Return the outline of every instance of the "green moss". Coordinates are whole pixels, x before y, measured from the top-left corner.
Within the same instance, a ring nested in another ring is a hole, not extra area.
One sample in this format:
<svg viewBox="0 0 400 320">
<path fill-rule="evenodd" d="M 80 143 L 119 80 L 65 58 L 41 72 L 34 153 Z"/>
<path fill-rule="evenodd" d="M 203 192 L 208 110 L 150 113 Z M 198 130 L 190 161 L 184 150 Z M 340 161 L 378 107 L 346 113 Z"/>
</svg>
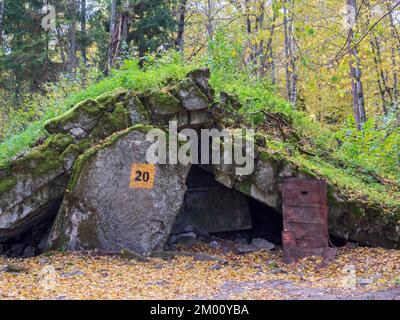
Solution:
<svg viewBox="0 0 400 320">
<path fill-rule="evenodd" d="M 150 109 L 154 111 L 158 115 L 170 115 L 178 113 L 182 110 L 182 106 L 180 101 L 176 97 L 171 94 L 167 92 L 159 91 L 154 91 L 144 100 L 148 100 Z"/>
<path fill-rule="evenodd" d="M 271 159 L 270 154 L 266 152 L 262 151 L 261 153 L 260 151 L 259 158 L 260 160 L 265 162 Z"/>
<path fill-rule="evenodd" d="M 45 143 L 47 143 L 49 147 L 56 150 L 60 152 L 64 151 L 68 146 L 74 142 L 74 137 L 68 134 L 64 134 L 60 133 L 50 137 Z"/>
<path fill-rule="evenodd" d="M 62 167 L 63 157 L 60 155 L 73 143 L 74 139 L 72 136 L 65 134 L 57 134 L 47 139 L 44 144 L 34 149 L 27 155 L 14 161 L 11 168 L 18 173 L 26 173 L 36 177 L 48 173 L 48 172 Z"/>
<path fill-rule="evenodd" d="M 130 114 L 122 103 L 117 103 L 113 112 L 110 119 L 111 123 L 115 129 L 115 131 L 118 131 L 123 130 L 127 128 L 131 125 L 130 120 Z"/>
<path fill-rule="evenodd" d="M 78 157 L 74 164 L 71 175 L 66 192 L 71 192 L 75 187 L 77 183 L 84 164 L 93 156 L 97 153 L 98 150 L 94 147 L 93 147 L 89 149 L 84 153 Z"/>
<path fill-rule="evenodd" d="M 102 105 L 104 109 L 108 112 L 112 112 L 114 109 L 115 105 L 119 102 L 125 101 L 128 91 L 127 89 L 123 88 L 118 88 L 118 89 L 104 93 L 98 97 L 96 98 L 96 102 L 100 105 Z"/>
<path fill-rule="evenodd" d="M 90 140 L 92 144 L 96 143 L 106 138 L 111 135 L 115 132 L 121 131 L 127 128 L 131 125 L 130 116 L 129 112 L 128 112 L 123 104 L 120 102 L 115 105 L 115 108 L 112 114 L 108 113 L 104 113 L 101 118 L 97 124 L 92 130 L 89 136 L 89 140 Z"/>
<path fill-rule="evenodd" d="M 251 195 L 251 189 L 252 185 L 253 185 L 251 181 L 247 180 L 249 181 L 245 181 L 237 182 L 235 185 L 235 189 L 247 195 Z"/>
<path fill-rule="evenodd" d="M 110 112 L 113 108 L 116 102 L 116 97 L 114 93 L 112 92 L 107 92 L 96 98 L 96 102 L 100 105 L 102 105 L 104 108 L 105 109 Z"/>
<path fill-rule="evenodd" d="M 67 155 L 75 155 L 73 156 L 78 157 L 82 152 L 81 148 L 77 145 L 73 144 L 70 144 L 63 152 L 60 157 L 61 159 L 65 159 Z"/>
<path fill-rule="evenodd" d="M 203 100 L 207 105 L 209 101 L 209 99 L 208 98 L 201 89 L 197 86 L 193 80 L 189 78 L 186 78 L 182 80 L 172 89 L 174 93 L 174 94 L 178 96 L 180 92 L 190 92 L 197 97 Z"/>
<path fill-rule="evenodd" d="M 149 108 L 146 108 L 138 97 L 138 96 L 132 93 L 130 93 L 127 97 L 126 105 L 128 112 L 132 112 L 132 110 L 129 110 L 129 106 L 130 108 L 131 106 L 142 116 L 145 121 L 150 121 L 150 112 Z"/>
<path fill-rule="evenodd" d="M 17 183 L 17 179 L 13 176 L 9 176 L 11 177 L 2 178 L 0 181 L 0 194 L 4 193 L 8 191 L 14 187 Z"/>
<path fill-rule="evenodd" d="M 92 142 L 88 139 L 84 139 L 82 140 L 77 143 L 77 147 L 79 148 L 80 152 L 81 153 L 85 152 L 87 150 L 92 146 Z"/>
<path fill-rule="evenodd" d="M 0 161 L 0 178 L 2 173 L 6 173 L 10 171 L 11 167 L 11 161 L 9 160 L 5 160 L 7 161 Z"/>
<path fill-rule="evenodd" d="M 351 210 L 352 216 L 357 217 L 355 218 L 359 219 L 364 216 L 365 212 L 366 211 L 362 208 L 356 205 L 353 205 Z"/>
<path fill-rule="evenodd" d="M 88 99 L 78 104 L 73 108 L 64 114 L 56 118 L 50 120 L 45 123 L 44 127 L 47 132 L 52 133 L 62 132 L 64 127 L 69 123 L 78 122 L 80 118 L 84 115 L 96 117 L 101 115 L 105 111 L 105 107 L 96 101 L 92 99 Z"/>
<path fill-rule="evenodd" d="M 111 114 L 107 112 L 108 113 L 104 113 L 98 122 L 96 126 L 92 129 L 90 134 L 88 138 L 91 142 L 91 144 L 95 144 L 109 136 L 116 131 L 113 126 L 112 123 L 111 118 Z"/>
<path fill-rule="evenodd" d="M 26 156 L 18 160 L 14 163 L 13 167 L 18 173 L 25 172 L 35 177 L 48 173 L 48 172 L 58 168 L 61 166 L 61 162 L 59 158 L 60 153 L 53 149 L 47 146 L 43 146 L 35 149 Z"/>
</svg>

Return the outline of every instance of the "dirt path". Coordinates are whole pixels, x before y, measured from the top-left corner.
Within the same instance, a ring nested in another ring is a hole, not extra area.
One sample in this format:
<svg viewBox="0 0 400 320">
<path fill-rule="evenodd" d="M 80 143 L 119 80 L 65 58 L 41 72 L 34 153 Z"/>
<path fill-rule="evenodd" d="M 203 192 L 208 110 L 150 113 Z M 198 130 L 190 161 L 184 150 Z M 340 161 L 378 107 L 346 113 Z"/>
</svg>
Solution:
<svg viewBox="0 0 400 320">
<path fill-rule="evenodd" d="M 53 253 L 29 259 L 11 259 L 0 256 L 0 299 L 119 299 L 140 300 L 152 299 L 173 300 L 177 299 L 244 300 L 248 299 L 259 300 L 304 299 L 308 300 L 333 299 L 375 299 L 400 300 L 400 251 L 368 248 L 348 248 L 339 252 L 335 260 L 328 266 L 322 269 L 317 267 L 321 262 L 319 258 L 308 258 L 291 265 L 282 264 L 282 251 L 265 251 L 241 255 L 210 248 L 209 244 L 202 243 L 191 248 L 193 255 L 179 256 L 171 260 L 165 260 L 154 258 L 141 262 L 114 256 L 100 256 L 76 253 Z"/>
<path fill-rule="evenodd" d="M 260 291 L 264 290 L 273 292 L 276 298 L 284 300 L 400 300 L 400 286 L 391 289 L 378 291 L 362 292 L 355 290 L 341 291 L 329 288 L 315 288 L 305 285 L 298 285 L 290 281 L 280 280 L 274 280 L 276 281 L 252 282 L 227 282 L 222 285 L 218 294 L 212 297 L 212 299 L 221 300 L 229 300 L 236 295 L 244 295 L 251 294 L 252 291 Z M 202 297 L 206 299 L 208 297 Z"/>
</svg>

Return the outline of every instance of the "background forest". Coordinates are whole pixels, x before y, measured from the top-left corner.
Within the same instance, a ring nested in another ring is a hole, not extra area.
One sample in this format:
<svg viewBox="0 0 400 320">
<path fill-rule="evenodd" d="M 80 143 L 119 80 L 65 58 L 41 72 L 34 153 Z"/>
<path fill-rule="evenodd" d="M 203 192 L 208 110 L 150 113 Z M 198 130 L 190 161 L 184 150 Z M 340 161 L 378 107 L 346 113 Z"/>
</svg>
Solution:
<svg viewBox="0 0 400 320">
<path fill-rule="evenodd" d="M 314 139 L 310 146 L 317 155 L 319 147 L 330 154 L 340 166 L 343 161 L 353 164 L 348 170 L 361 170 L 379 181 L 400 182 L 400 176 L 400 67 L 400 0 L 328 0 L 324 1 L 274 0 L 59 0 L 0 0 L 0 160 L 14 156 L 28 147 L 41 135 L 43 122 L 63 112 L 84 98 L 91 97 L 120 86 L 145 89 L 176 74 L 183 74 L 191 65 L 207 65 L 213 72 L 213 86 L 236 93 L 247 102 L 247 108 L 270 108 L 299 119 L 296 125 Z M 149 71 L 144 78 L 142 70 Z"/>
</svg>

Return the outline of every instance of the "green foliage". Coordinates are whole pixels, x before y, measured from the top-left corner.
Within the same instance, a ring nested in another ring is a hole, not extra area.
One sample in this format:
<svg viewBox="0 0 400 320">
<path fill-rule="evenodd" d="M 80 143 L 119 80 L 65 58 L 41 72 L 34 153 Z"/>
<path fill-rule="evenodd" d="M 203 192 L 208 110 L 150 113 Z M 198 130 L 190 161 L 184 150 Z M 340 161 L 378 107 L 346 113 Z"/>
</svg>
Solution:
<svg viewBox="0 0 400 320">
<path fill-rule="evenodd" d="M 130 33 L 128 39 L 132 40 L 132 44 L 138 48 L 139 53 L 139 57 L 144 57 L 146 53 L 157 52 L 160 48 L 162 46 L 169 42 L 169 32 L 175 30 L 176 23 L 171 14 L 171 11 L 169 6 L 170 2 L 162 0 L 143 0 L 139 1 L 134 1 L 135 5 L 133 6 L 134 14 L 139 19 L 133 19 Z"/>
<path fill-rule="evenodd" d="M 351 164 L 357 168 L 354 173 L 361 171 L 370 172 L 371 180 L 375 174 L 381 175 L 388 179 L 395 180 L 400 184 L 400 130 L 394 113 L 388 116 L 379 118 L 372 118 L 367 121 L 364 126 L 363 131 L 354 130 L 354 122 L 351 118 L 346 125 L 342 129 L 335 133 L 335 137 L 340 141 L 340 147 L 336 153 L 338 159 Z"/>
<path fill-rule="evenodd" d="M 58 84 L 49 85 L 48 90 L 49 94 L 43 97 L 38 95 L 31 99 L 24 99 L 24 106 L 19 113 L 12 116 L 5 121 L 7 131 L 3 132 L 4 140 L 0 145 L 0 163 L 5 160 L 16 155 L 31 146 L 39 137 L 45 134 L 43 127 L 45 122 L 61 115 L 82 101 L 92 98 L 96 98 L 105 93 L 123 87 L 140 92 L 159 88 L 167 84 L 172 80 L 177 80 L 182 78 L 191 70 L 198 66 L 196 63 L 192 64 L 186 64 L 180 61 L 180 56 L 175 52 L 170 52 L 159 59 L 155 59 L 155 56 L 149 56 L 143 69 L 139 67 L 139 60 L 127 60 L 121 69 L 113 71 L 111 76 L 103 79 L 97 82 L 95 80 L 99 74 L 95 71 L 90 72 L 86 79 L 87 87 L 82 89 L 82 84 L 79 80 L 68 82 L 68 77 L 63 77 Z"/>
</svg>

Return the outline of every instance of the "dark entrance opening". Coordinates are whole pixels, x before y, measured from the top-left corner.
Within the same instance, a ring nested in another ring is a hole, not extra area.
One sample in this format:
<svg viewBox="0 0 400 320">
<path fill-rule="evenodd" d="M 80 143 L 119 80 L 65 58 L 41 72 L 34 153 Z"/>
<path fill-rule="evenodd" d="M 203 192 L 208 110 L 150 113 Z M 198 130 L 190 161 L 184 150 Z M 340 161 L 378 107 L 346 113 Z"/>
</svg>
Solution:
<svg viewBox="0 0 400 320">
<path fill-rule="evenodd" d="M 331 234 L 329 234 L 330 240 L 330 244 L 334 246 L 339 248 L 341 247 L 345 247 L 348 243 L 349 241 L 341 237 Z"/>
<path fill-rule="evenodd" d="M 249 243 L 255 238 L 263 238 L 277 245 L 281 245 L 281 233 L 283 229 L 283 222 L 281 213 L 276 210 L 237 191 L 226 187 L 216 181 L 214 176 L 207 167 L 202 167 L 193 165 L 190 171 L 186 183 L 188 188 L 183 206 L 172 231 L 173 236 L 190 232 L 194 232 L 197 236 L 210 235 L 229 240 L 238 240 L 245 241 Z"/>
<path fill-rule="evenodd" d="M 0 255 L 2 254 L 11 257 L 28 258 L 39 255 L 45 252 L 46 248 L 46 244 L 56 217 L 58 211 L 62 203 L 62 199 L 59 199 L 48 205 L 46 217 L 43 220 L 35 222 L 33 227 L 27 228 L 26 231 L 17 237 L 12 238 L 0 244 Z"/>
</svg>

